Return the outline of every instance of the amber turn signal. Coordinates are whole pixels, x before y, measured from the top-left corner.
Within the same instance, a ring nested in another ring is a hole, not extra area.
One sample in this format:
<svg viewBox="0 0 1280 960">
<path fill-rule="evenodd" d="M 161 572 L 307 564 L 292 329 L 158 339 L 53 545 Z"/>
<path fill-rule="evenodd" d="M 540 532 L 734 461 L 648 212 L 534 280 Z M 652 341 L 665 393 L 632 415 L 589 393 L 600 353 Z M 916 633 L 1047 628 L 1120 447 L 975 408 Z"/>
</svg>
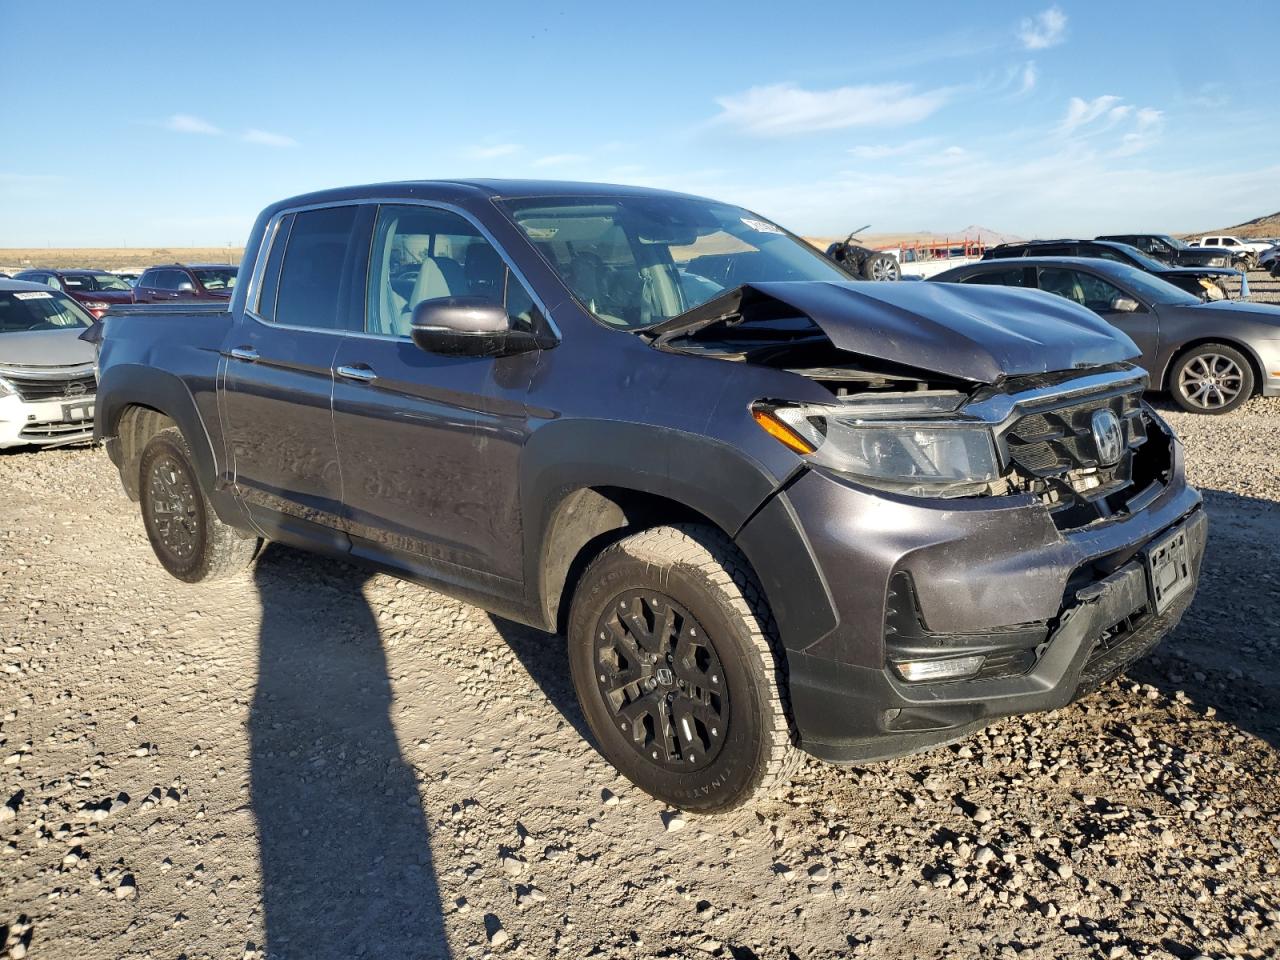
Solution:
<svg viewBox="0 0 1280 960">
<path fill-rule="evenodd" d="M 790 427 L 775 417 L 769 410 L 761 408 L 753 408 L 752 414 L 755 421 L 765 432 L 793 451 L 803 455 L 811 454 L 816 448 L 797 433 Z"/>
</svg>

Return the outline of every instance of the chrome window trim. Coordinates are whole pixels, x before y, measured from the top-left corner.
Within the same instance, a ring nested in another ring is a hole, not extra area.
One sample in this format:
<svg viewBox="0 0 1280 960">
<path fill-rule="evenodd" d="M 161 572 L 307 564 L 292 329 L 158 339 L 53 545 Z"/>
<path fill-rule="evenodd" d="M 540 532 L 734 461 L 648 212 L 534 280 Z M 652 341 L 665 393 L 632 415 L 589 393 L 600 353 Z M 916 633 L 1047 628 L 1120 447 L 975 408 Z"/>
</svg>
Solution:
<svg viewBox="0 0 1280 960">
<path fill-rule="evenodd" d="M 264 231 L 264 239 L 259 248 L 246 294 L 244 311 L 246 315 L 261 324 L 275 328 L 309 332 L 318 332 L 369 339 L 399 342 L 412 342 L 410 337 L 372 333 L 365 330 L 344 330 L 277 323 L 266 319 L 258 313 L 261 284 L 271 249 L 277 240 L 280 222 L 288 215 L 315 210 L 338 207 L 370 205 L 376 207 L 374 226 L 376 234 L 377 218 L 383 206 L 411 206 L 437 209 L 456 214 L 473 226 L 498 254 L 500 258 L 525 289 L 556 340 L 562 342 L 563 336 L 545 304 L 525 275 L 515 264 L 507 252 L 488 229 L 469 212 L 457 205 L 443 201 L 392 197 L 368 197 L 293 206 L 279 210 L 272 217 Z M 367 271 L 366 276 L 366 325 L 367 321 Z M 371 237 L 369 256 L 373 254 Z"/>
</svg>

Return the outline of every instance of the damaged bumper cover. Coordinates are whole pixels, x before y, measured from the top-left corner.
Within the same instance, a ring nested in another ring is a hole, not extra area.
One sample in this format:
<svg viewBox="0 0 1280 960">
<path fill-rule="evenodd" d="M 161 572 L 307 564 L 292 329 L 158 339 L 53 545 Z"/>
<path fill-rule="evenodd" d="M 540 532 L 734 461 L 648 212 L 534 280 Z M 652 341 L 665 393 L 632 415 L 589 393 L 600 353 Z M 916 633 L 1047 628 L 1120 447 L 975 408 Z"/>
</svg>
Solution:
<svg viewBox="0 0 1280 960">
<path fill-rule="evenodd" d="M 788 650 L 791 697 L 803 749 L 832 762 L 856 762 L 900 755 L 957 739 L 999 717 L 1058 708 L 1097 688 L 1147 652 L 1175 626 L 1194 596 L 1208 527 L 1196 493 L 1182 485 L 1141 514 L 1107 525 L 1106 529 L 1061 537 L 1034 534 L 1028 524 L 951 513 L 925 542 L 910 545 L 891 534 L 876 539 L 883 570 L 848 570 L 827 562 L 828 585 L 840 610 L 853 610 L 875 589 L 870 578 L 878 579 L 884 592 L 885 623 L 876 627 L 847 620 L 806 650 Z M 902 658 L 981 656 L 982 672 L 969 679 L 932 683 L 907 683 L 893 665 Z M 1184 546 L 1185 580 L 1166 604 L 1157 606 L 1149 553 L 1173 536 Z M 928 630 L 894 631 L 894 619 L 904 617 Z M 836 545 L 829 540 L 814 546 L 827 555 Z"/>
</svg>

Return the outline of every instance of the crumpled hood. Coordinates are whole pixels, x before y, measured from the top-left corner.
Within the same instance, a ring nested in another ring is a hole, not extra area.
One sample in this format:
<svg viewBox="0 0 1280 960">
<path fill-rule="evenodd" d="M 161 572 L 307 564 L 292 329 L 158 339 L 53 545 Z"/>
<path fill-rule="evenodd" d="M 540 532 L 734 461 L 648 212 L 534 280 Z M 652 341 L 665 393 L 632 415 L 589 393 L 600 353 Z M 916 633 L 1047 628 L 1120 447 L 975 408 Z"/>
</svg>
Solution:
<svg viewBox="0 0 1280 960">
<path fill-rule="evenodd" d="M 717 324 L 734 325 L 803 314 L 815 323 L 837 348 L 867 357 L 975 382 L 994 383 L 1006 377 L 1087 368 L 1131 360 L 1141 353 L 1126 335 L 1087 309 L 1053 294 L 994 286 L 933 283 L 794 281 L 747 284 L 645 331 L 661 342 Z"/>
<path fill-rule="evenodd" d="M 94 346 L 78 339 L 86 328 L 77 327 L 67 329 L 0 333 L 0 368 L 7 365 L 40 366 L 68 366 L 93 362 L 96 356 Z"/>
</svg>

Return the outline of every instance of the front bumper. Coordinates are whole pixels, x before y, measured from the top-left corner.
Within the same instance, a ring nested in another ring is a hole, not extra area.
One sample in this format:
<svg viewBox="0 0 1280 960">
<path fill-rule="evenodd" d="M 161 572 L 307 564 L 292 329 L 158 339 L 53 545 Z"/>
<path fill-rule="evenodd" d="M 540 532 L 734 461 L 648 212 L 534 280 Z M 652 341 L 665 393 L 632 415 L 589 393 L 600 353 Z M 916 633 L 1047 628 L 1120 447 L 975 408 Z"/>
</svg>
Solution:
<svg viewBox="0 0 1280 960">
<path fill-rule="evenodd" d="M 54 446 L 92 439 L 95 396 L 90 394 L 75 398 L 33 401 L 26 401 L 13 394 L 0 398 L 0 449 L 29 445 Z"/>
<path fill-rule="evenodd" d="M 784 628 L 792 709 L 802 749 L 831 762 L 856 762 L 900 755 L 959 738 L 1000 716 L 1055 709 L 1095 688 L 1151 649 L 1176 624 L 1193 597 L 1208 529 L 1198 495 L 1183 479 L 1180 446 L 1172 442 L 1173 465 L 1162 492 L 1132 514 L 1074 529 L 1058 529 L 1046 509 L 1019 497 L 948 501 L 914 501 L 869 491 L 830 475 L 810 470 L 785 490 L 786 506 L 801 525 L 837 617 L 834 628 L 797 644 Z M 913 656 L 932 643 L 935 657 L 979 652 L 996 665 L 1019 659 L 1016 667 L 966 680 L 906 684 L 890 664 L 901 637 L 893 628 L 895 592 L 906 577 L 919 636 L 906 644 Z M 1179 527 L 1186 533 L 1190 574 L 1189 588 L 1158 613 L 1149 601 L 1144 551 Z"/>
</svg>

